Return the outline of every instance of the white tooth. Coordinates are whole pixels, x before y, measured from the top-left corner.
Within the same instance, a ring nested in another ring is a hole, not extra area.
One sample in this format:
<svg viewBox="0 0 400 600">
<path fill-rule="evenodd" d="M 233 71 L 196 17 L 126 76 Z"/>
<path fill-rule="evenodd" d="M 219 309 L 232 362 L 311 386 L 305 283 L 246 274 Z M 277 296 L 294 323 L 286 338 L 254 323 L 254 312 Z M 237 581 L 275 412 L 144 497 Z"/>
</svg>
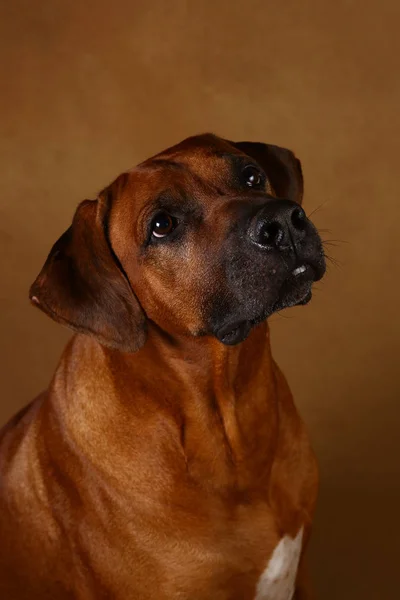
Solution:
<svg viewBox="0 0 400 600">
<path fill-rule="evenodd" d="M 292 274 L 295 276 L 296 276 L 306 271 L 306 269 L 305 265 L 302 265 L 293 270 Z"/>
</svg>

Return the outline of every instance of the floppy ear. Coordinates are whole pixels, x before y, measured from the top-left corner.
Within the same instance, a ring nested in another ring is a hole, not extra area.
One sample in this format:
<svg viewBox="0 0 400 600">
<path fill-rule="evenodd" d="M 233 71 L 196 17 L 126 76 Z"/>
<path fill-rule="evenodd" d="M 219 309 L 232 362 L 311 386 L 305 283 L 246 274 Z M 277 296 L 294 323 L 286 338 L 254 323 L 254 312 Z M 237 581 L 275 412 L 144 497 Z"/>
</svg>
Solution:
<svg viewBox="0 0 400 600">
<path fill-rule="evenodd" d="M 78 206 L 71 226 L 54 245 L 40 273 L 31 287 L 29 296 L 33 303 L 52 318 L 76 331 L 94 336 L 104 345 L 127 352 L 134 352 L 144 344 L 146 337 L 146 318 L 120 265 L 117 258 L 114 254 L 107 236 L 107 219 L 111 201 L 110 194 L 106 189 L 95 201 L 85 200 Z"/>
<path fill-rule="evenodd" d="M 252 158 L 263 168 L 269 179 L 275 193 L 278 197 L 292 200 L 300 204 L 302 203 L 303 193 L 303 180 L 301 164 L 292 151 L 288 149 L 273 145 L 257 142 L 239 142 L 235 143 L 229 142 L 235 147 Z"/>
</svg>

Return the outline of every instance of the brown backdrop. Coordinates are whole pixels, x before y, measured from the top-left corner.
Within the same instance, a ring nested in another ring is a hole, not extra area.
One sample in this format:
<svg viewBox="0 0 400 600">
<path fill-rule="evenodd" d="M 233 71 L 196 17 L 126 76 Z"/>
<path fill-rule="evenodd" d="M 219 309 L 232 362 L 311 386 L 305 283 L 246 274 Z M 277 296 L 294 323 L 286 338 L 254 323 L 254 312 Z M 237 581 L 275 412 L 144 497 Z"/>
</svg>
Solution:
<svg viewBox="0 0 400 600">
<path fill-rule="evenodd" d="M 342 266 L 331 268 L 309 307 L 287 311 L 284 318 L 272 318 L 275 354 L 286 371 L 313 438 L 322 470 L 322 486 L 312 551 L 313 569 L 321 600 L 381 600 L 398 598 L 399 482 L 399 424 L 398 395 L 399 321 L 399 216 L 400 4 L 395 0 L 278 1 L 139 1 L 3 0 L 0 19 L 2 67 L 0 109 L 2 131 L 0 215 L 1 423 L 47 384 L 69 333 L 29 306 L 26 293 L 55 238 L 68 226 L 76 203 L 85 197 L 91 197 L 123 169 L 190 134 L 210 130 L 233 139 L 264 140 L 293 148 L 302 159 L 306 181 L 306 208 L 310 212 L 322 204 L 314 216 L 326 239 L 344 240 L 329 250 Z"/>
</svg>

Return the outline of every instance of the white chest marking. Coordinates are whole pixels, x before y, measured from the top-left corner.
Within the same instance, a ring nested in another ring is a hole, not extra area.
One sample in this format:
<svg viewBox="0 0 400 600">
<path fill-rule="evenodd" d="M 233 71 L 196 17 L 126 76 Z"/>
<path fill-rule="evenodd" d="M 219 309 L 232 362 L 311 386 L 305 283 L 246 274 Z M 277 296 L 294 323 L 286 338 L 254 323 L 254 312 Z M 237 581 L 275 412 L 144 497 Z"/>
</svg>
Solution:
<svg viewBox="0 0 400 600">
<path fill-rule="evenodd" d="M 258 582 L 256 592 L 255 600 L 292 600 L 294 594 L 296 578 L 302 546 L 303 528 L 301 528 L 294 539 L 287 536 L 283 537 L 275 548 L 273 553 L 267 565 Z"/>
</svg>

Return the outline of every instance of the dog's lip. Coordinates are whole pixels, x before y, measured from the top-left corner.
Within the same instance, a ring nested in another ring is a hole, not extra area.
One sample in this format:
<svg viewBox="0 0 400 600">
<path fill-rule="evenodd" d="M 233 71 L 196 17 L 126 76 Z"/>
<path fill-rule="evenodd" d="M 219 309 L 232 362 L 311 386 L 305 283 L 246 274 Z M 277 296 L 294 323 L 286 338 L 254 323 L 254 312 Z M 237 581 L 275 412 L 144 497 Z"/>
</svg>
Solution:
<svg viewBox="0 0 400 600">
<path fill-rule="evenodd" d="M 225 325 L 218 329 L 216 333 L 216 337 L 222 342 L 226 344 L 235 344 L 237 339 L 242 337 L 246 337 L 250 331 L 252 326 L 251 321 L 247 320 L 242 320 L 229 323 Z"/>
<path fill-rule="evenodd" d="M 312 294 L 312 284 L 319 279 L 318 272 L 314 267 L 315 266 L 306 263 L 302 263 L 289 272 L 282 285 L 279 291 L 277 303 L 275 303 L 273 312 L 284 307 L 306 304 L 311 300 Z"/>
<path fill-rule="evenodd" d="M 312 292 L 310 288 L 303 297 L 298 301 L 296 305 L 300 305 L 303 306 L 307 304 L 311 301 L 312 297 Z"/>
</svg>

